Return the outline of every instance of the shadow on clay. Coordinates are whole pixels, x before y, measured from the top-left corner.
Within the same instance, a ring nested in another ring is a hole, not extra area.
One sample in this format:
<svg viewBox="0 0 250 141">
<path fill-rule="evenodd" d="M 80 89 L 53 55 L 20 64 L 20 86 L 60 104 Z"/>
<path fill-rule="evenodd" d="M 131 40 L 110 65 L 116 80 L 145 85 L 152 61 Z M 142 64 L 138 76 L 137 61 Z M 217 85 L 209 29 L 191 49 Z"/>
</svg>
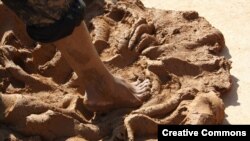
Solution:
<svg viewBox="0 0 250 141">
<path fill-rule="evenodd" d="M 225 108 L 226 108 L 230 106 L 240 106 L 240 103 L 238 101 L 238 96 L 237 92 L 239 85 L 238 83 L 239 79 L 232 75 L 231 74 L 231 78 L 232 86 L 230 90 L 222 96 L 223 102 L 224 100 Z M 220 55 L 225 57 L 227 59 L 231 59 L 232 57 L 230 53 L 229 47 L 227 45 L 222 51 Z M 225 115 L 225 119 L 223 123 L 223 124 L 228 125 L 231 123 L 227 120 L 228 115 L 226 113 Z"/>
<path fill-rule="evenodd" d="M 237 90 L 239 86 L 238 81 L 240 80 L 238 79 L 234 76 L 231 75 L 232 86 L 231 90 L 224 95 L 222 96 L 223 102 L 224 100 L 225 106 L 226 108 L 230 106 L 239 106 L 240 104 L 238 101 L 238 97 Z"/>
<path fill-rule="evenodd" d="M 238 83 L 239 79 L 232 75 L 231 74 L 231 78 L 232 86 L 230 90 L 222 96 L 223 102 L 224 100 L 225 108 L 226 108 L 230 106 L 238 106 L 241 104 L 238 101 L 238 96 L 237 92 L 239 85 Z M 229 47 L 227 46 L 225 47 L 224 47 L 220 55 L 223 56 L 228 59 L 231 59 L 232 57 L 230 53 Z M 234 63 L 233 61 L 232 63 Z"/>
<path fill-rule="evenodd" d="M 226 114 L 225 113 L 225 118 L 222 124 L 223 125 L 230 125 L 230 123 L 227 119 L 228 115 Z"/>
<path fill-rule="evenodd" d="M 239 80 L 239 79 L 232 75 L 231 74 L 231 78 L 232 86 L 230 90 L 222 96 L 223 101 L 224 101 L 226 109 L 229 106 L 239 106 L 240 104 L 239 102 L 238 104 L 238 99 L 237 90 L 239 86 L 238 82 Z M 224 56 L 227 59 L 231 59 L 232 57 L 230 53 L 229 47 L 227 46 L 225 46 L 222 51 L 221 50 L 220 56 Z M 234 63 L 233 61 L 232 63 Z"/>
<path fill-rule="evenodd" d="M 230 53 L 229 49 L 226 45 L 225 49 L 224 47 L 221 53 L 221 56 L 223 56 L 227 59 L 231 59 L 232 57 Z"/>
<path fill-rule="evenodd" d="M 226 94 L 222 96 L 223 102 L 224 100 L 225 108 L 226 108 L 230 106 L 240 106 L 240 103 L 238 101 L 238 97 L 237 90 L 239 86 L 238 81 L 240 80 L 238 79 L 234 76 L 231 76 L 232 86 L 231 90 L 227 93 L 224 93 Z M 223 124 L 228 125 L 231 123 L 227 120 L 228 115 L 226 113 L 225 118 L 225 119 L 223 123 Z"/>
<path fill-rule="evenodd" d="M 88 25 L 91 20 L 95 17 L 103 14 L 104 12 L 104 7 L 105 3 L 104 0 L 85 0 L 86 6 L 86 10 L 84 11 L 88 11 L 88 14 L 85 15 L 85 21 L 87 24 Z"/>
</svg>

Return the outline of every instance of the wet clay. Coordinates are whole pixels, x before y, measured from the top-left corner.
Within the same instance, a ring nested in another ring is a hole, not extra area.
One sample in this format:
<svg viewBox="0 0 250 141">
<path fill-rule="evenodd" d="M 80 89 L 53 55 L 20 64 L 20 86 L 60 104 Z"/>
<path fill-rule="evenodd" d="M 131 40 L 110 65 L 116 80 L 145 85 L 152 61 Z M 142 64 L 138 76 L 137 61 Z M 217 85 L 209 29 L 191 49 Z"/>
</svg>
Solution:
<svg viewBox="0 0 250 141">
<path fill-rule="evenodd" d="M 231 88 L 230 74 L 231 62 L 219 54 L 225 47 L 224 35 L 195 11 L 168 11 L 145 8 L 139 0 L 126 0 L 110 1 L 95 1 L 88 7 L 89 11 L 86 16 L 86 21 L 94 44 L 103 62 L 111 73 L 132 82 L 138 79 L 148 78 L 152 83 L 151 93 L 141 107 L 135 109 L 129 108 L 120 109 L 104 113 L 93 113 L 87 110 L 84 104 L 84 90 L 76 75 L 53 44 L 39 44 L 31 40 L 27 35 L 23 24 L 15 15 L 4 6 L 0 4 L 0 34 L 1 38 L 0 53 L 0 140 L 20 140 L 39 141 L 44 140 L 48 141 L 53 140 L 81 141 L 88 140 L 145 140 L 149 139 L 157 140 L 157 124 L 221 124 L 225 118 L 223 101 L 220 97 Z M 76 54 L 76 61 L 85 59 L 72 50 L 71 54 Z M 98 85 L 106 85 L 98 81 L 95 87 L 99 92 Z M 96 77 L 91 73 L 88 81 Z"/>
</svg>

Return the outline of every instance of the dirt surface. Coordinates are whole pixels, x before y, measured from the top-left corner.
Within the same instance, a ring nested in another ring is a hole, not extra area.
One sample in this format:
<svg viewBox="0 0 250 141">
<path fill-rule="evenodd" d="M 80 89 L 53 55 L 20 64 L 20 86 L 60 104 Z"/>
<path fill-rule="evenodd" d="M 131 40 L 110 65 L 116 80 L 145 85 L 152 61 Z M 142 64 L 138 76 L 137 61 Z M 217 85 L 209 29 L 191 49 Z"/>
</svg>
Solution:
<svg viewBox="0 0 250 141">
<path fill-rule="evenodd" d="M 175 10 L 193 10 L 198 11 L 200 15 L 204 17 L 214 26 L 220 30 L 223 34 L 225 38 L 227 48 L 222 51 L 222 55 L 229 59 L 233 62 L 231 71 L 232 77 L 233 86 L 231 90 L 223 97 L 225 104 L 226 120 L 223 122 L 226 124 L 250 124 L 250 118 L 249 105 L 250 101 L 249 92 L 249 87 L 250 83 L 249 78 L 249 74 L 250 68 L 248 64 L 249 60 L 250 51 L 249 50 L 249 42 L 250 38 L 249 34 L 250 30 L 250 26 L 248 26 L 250 21 L 250 4 L 248 0 L 183 0 L 159 0 L 155 1 L 151 0 L 142 0 L 146 7 L 152 7 L 160 9 Z"/>
<path fill-rule="evenodd" d="M 157 133 L 157 124 L 222 124 L 225 117 L 223 101 L 220 97 L 231 88 L 230 74 L 231 62 L 219 54 L 226 48 L 223 34 L 215 28 L 204 18 L 194 11 L 168 11 L 145 8 L 140 1 L 130 0 L 121 0 L 115 3 L 109 1 L 101 2 L 88 6 L 89 12 L 86 19 L 95 46 L 102 60 L 110 71 L 115 75 L 125 78 L 131 82 L 137 79 L 149 78 L 152 83 L 151 95 L 145 99 L 145 103 L 137 109 L 120 109 L 105 113 L 91 113 L 83 104 L 83 89 L 77 81 L 77 77 L 53 44 L 39 44 L 34 42 L 26 35 L 24 25 L 6 8 L 0 5 L 0 36 L 2 37 L 0 49 L 0 89 L 2 93 L 0 101 L 0 140 L 7 138 L 14 140 L 20 139 L 25 140 L 100 140 L 137 140 L 156 139 Z"/>
</svg>

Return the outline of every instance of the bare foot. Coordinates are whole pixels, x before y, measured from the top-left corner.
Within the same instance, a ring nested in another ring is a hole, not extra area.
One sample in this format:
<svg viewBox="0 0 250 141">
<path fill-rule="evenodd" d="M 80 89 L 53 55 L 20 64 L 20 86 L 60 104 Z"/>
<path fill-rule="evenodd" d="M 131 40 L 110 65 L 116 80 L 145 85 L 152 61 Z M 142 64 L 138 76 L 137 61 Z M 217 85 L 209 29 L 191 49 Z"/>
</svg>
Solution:
<svg viewBox="0 0 250 141">
<path fill-rule="evenodd" d="M 86 26 L 84 21 L 80 26 L 76 27 L 71 35 L 54 43 L 59 50 L 60 50 L 62 55 L 78 76 L 79 83 L 83 85 L 85 89 L 85 94 L 84 103 L 89 110 L 95 112 L 105 112 L 109 111 L 113 109 L 124 108 L 130 108 L 139 107 L 142 103 L 145 98 L 149 95 L 150 91 L 150 84 L 149 80 L 145 80 L 142 82 L 129 83 L 119 78 L 114 77 L 107 69 L 104 65 L 94 47 Z M 145 24 L 145 28 L 149 30 L 149 26 Z M 139 31 L 137 32 L 139 37 Z M 131 42 L 131 46 L 133 45 Z"/>
<path fill-rule="evenodd" d="M 105 93 L 98 93 L 98 90 L 92 91 L 90 93 L 86 90 L 85 98 L 84 102 L 88 109 L 92 111 L 99 112 L 104 112 L 109 111 L 113 109 L 124 108 L 132 108 L 141 106 L 143 102 L 150 94 L 150 90 L 151 84 L 149 79 L 147 79 L 143 81 L 137 80 L 136 82 L 130 83 L 129 83 L 122 79 L 118 78 L 114 78 L 114 80 L 106 83 L 113 83 L 113 85 L 106 85 L 106 90 L 110 90 L 109 92 Z M 92 90 L 95 89 L 96 88 L 92 88 Z M 99 87 L 99 89 L 103 89 L 101 88 Z M 105 92 L 105 90 L 102 91 Z"/>
</svg>

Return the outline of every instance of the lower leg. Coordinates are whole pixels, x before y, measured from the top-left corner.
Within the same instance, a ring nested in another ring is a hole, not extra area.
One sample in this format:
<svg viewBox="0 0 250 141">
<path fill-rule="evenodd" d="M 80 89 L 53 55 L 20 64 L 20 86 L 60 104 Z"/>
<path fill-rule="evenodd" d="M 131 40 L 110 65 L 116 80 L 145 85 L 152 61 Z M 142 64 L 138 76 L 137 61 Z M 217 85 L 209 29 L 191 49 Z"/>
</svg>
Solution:
<svg viewBox="0 0 250 141">
<path fill-rule="evenodd" d="M 142 83 L 138 83 L 130 84 L 121 79 L 114 77 L 106 68 L 100 59 L 91 41 L 90 36 L 84 23 L 83 22 L 80 26 L 76 27 L 72 34 L 69 36 L 54 43 L 60 51 L 74 71 L 76 72 L 81 82 L 84 86 L 86 90 L 85 99 L 86 104 L 90 110 L 97 111 L 105 111 L 111 108 L 128 107 L 134 107 L 142 105 L 141 98 L 149 93 L 149 80 L 145 81 Z"/>
</svg>

